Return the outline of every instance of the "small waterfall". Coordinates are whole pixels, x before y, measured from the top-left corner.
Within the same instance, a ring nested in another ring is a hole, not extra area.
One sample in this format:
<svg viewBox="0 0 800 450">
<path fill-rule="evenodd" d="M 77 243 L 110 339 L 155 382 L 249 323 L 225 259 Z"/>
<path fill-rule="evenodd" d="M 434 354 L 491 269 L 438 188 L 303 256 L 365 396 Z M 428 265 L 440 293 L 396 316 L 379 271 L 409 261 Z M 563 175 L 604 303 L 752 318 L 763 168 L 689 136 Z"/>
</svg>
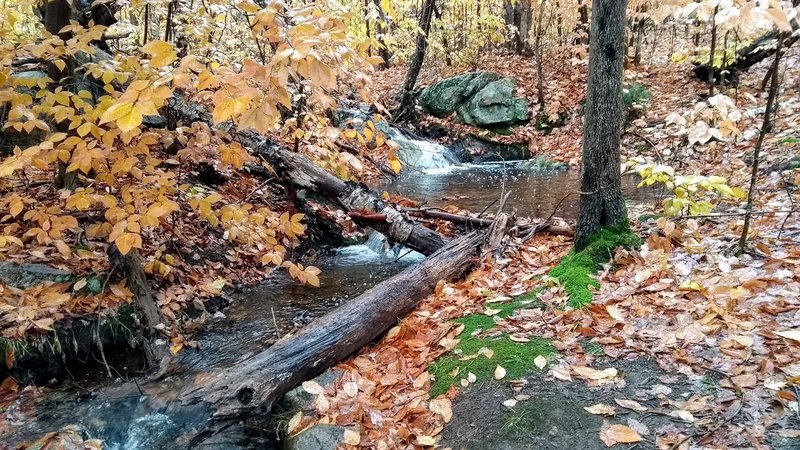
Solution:
<svg viewBox="0 0 800 450">
<path fill-rule="evenodd" d="M 460 164 L 461 160 L 452 149 L 438 143 L 414 136 L 401 129 L 394 127 L 383 121 L 377 121 L 374 126 L 390 140 L 398 145 L 397 156 L 405 167 L 423 171 L 441 169 Z M 361 109 L 341 108 L 334 112 L 334 124 L 340 127 L 352 127 L 361 130 L 365 121 L 371 117 L 368 112 Z"/>
<path fill-rule="evenodd" d="M 399 146 L 398 157 L 404 165 L 422 171 L 433 169 L 440 169 L 459 164 L 460 161 L 449 148 L 435 142 L 422 139 L 417 139 L 409 137 L 397 129 L 390 127 L 388 137 Z"/>
</svg>

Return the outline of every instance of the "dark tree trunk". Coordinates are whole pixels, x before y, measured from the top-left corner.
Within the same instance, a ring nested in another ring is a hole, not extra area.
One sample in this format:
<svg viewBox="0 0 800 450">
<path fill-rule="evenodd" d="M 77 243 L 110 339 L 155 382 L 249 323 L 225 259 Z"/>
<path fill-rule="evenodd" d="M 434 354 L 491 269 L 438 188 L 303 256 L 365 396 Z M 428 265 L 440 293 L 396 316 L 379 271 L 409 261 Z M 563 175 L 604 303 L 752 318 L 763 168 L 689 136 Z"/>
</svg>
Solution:
<svg viewBox="0 0 800 450">
<path fill-rule="evenodd" d="M 400 100 L 400 104 L 394 115 L 396 120 L 403 120 L 407 118 L 413 117 L 414 109 L 414 90 L 418 76 L 423 64 L 427 49 L 428 43 L 428 35 L 430 30 L 435 2 L 435 0 L 424 0 L 419 19 L 419 27 L 423 32 L 417 35 L 415 52 L 410 62 L 407 74 L 399 96 Z"/>
<path fill-rule="evenodd" d="M 622 76 L 623 66 L 626 0 L 593 0 L 592 21 L 584 126 L 582 165 L 581 195 L 575 243 L 576 250 L 580 250 L 588 244 L 591 236 L 603 227 L 628 223 L 620 187 L 620 128 L 622 121 Z"/>
<path fill-rule="evenodd" d="M 531 0 L 517 0 L 515 1 L 507 1 L 504 6 L 505 12 L 505 20 L 507 25 L 513 27 L 514 31 L 510 37 L 509 46 L 517 55 L 529 55 L 531 51 L 529 43 L 529 34 L 531 29 L 532 17 L 533 19 Z"/>
<path fill-rule="evenodd" d="M 543 24 L 544 9 L 546 0 L 540 0 L 540 5 L 538 13 L 535 41 L 535 50 L 537 79 L 537 98 L 539 105 L 539 111 L 543 114 L 546 108 L 544 90 L 543 72 L 542 63 L 542 37 L 544 33 Z"/>
<path fill-rule="evenodd" d="M 589 12 L 588 5 L 585 3 L 589 0 L 578 0 L 578 5 L 579 21 L 577 25 L 576 31 L 578 35 L 575 44 L 588 44 L 590 39 L 589 20 Z"/>
</svg>

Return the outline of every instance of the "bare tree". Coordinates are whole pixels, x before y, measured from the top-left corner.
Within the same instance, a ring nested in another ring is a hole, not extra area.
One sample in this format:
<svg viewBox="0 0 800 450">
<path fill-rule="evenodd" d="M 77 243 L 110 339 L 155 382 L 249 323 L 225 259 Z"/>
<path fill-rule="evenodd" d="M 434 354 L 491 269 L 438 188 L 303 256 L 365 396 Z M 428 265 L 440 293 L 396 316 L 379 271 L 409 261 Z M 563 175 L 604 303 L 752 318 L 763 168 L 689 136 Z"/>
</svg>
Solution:
<svg viewBox="0 0 800 450">
<path fill-rule="evenodd" d="M 403 85 L 399 95 L 400 100 L 400 104 L 394 114 L 394 118 L 398 121 L 407 119 L 413 116 L 414 112 L 414 90 L 418 76 L 423 64 L 428 44 L 428 35 L 430 31 L 433 13 L 435 6 L 435 0 L 424 0 L 419 19 L 419 28 L 423 31 L 417 35 L 415 52 L 410 62 L 408 71 Z"/>
</svg>

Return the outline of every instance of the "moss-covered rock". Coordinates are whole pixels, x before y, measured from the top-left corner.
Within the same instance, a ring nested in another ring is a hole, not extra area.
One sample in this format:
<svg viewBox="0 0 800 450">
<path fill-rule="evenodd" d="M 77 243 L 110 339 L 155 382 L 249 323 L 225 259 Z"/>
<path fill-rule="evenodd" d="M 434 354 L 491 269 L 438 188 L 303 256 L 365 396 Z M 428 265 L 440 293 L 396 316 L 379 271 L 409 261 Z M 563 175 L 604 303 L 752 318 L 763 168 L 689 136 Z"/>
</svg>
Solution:
<svg viewBox="0 0 800 450">
<path fill-rule="evenodd" d="M 575 307 L 580 307 L 591 303 L 594 289 L 599 288 L 599 282 L 593 276 L 602 264 L 610 260 L 613 257 L 616 247 L 633 248 L 641 245 L 641 239 L 631 232 L 627 223 L 618 226 L 605 228 L 594 235 L 590 238 L 590 244 L 580 252 L 570 251 L 557 266 L 552 269 L 548 276 L 556 279 L 563 285 L 565 290 L 569 295 L 569 305 Z"/>
<path fill-rule="evenodd" d="M 418 98 L 420 104 L 426 112 L 437 117 L 446 117 L 456 111 L 461 120 L 470 125 L 485 127 L 499 127 L 521 123 L 529 119 L 527 99 L 514 97 L 514 91 L 517 85 L 513 79 L 501 77 L 498 73 L 484 71 L 466 73 L 443 80 L 422 90 Z"/>
</svg>

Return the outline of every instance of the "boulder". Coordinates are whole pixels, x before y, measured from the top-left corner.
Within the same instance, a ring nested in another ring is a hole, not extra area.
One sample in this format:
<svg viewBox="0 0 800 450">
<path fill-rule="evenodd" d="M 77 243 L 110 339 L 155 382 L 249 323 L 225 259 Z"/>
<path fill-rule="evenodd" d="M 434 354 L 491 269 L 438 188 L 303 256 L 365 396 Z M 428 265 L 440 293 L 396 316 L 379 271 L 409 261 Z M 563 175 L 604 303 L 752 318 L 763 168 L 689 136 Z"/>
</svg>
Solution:
<svg viewBox="0 0 800 450">
<path fill-rule="evenodd" d="M 494 127 L 521 123 L 529 119 L 527 99 L 514 97 L 516 84 L 513 79 L 501 77 L 498 73 L 485 71 L 467 73 L 443 80 L 422 90 L 418 99 L 421 106 L 428 113 L 437 117 L 445 117 L 456 111 L 463 122 L 471 125 Z"/>
<path fill-rule="evenodd" d="M 285 446 L 285 450 L 336 450 L 343 443 L 344 437 L 345 427 L 336 425 L 324 425 L 315 425 L 288 439 Z"/>
<path fill-rule="evenodd" d="M 74 276 L 69 272 L 59 270 L 43 264 L 17 264 L 9 262 L 0 262 L 0 283 L 20 289 L 26 289 L 41 284 L 49 282 L 65 282 L 70 280 Z"/>
<path fill-rule="evenodd" d="M 419 97 L 419 102 L 426 112 L 437 117 L 445 117 L 456 111 L 458 107 L 467 101 L 472 96 L 493 81 L 500 79 L 500 75 L 490 71 L 479 71 L 466 73 L 443 80 L 422 90 Z"/>
</svg>

